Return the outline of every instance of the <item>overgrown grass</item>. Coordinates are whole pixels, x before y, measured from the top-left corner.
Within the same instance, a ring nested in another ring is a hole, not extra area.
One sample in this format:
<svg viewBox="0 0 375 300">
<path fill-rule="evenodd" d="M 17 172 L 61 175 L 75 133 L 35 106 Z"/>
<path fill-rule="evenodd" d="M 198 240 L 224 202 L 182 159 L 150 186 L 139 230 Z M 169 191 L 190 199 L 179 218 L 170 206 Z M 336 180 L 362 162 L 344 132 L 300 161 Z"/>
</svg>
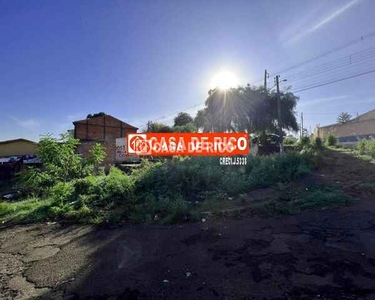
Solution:
<svg viewBox="0 0 375 300">
<path fill-rule="evenodd" d="M 33 198 L 29 199 L 23 200 L 22 201 L 7 203 L 9 202 L 0 202 L 0 222 L 2 223 L 6 221 L 23 222 L 30 222 L 45 221 L 49 219 L 50 213 L 50 209 L 53 202 L 49 199 L 44 199 Z"/>
<path fill-rule="evenodd" d="M 358 142 L 357 147 L 358 152 L 362 155 L 366 155 L 372 158 L 375 158 L 375 140 L 362 140 Z"/>
<path fill-rule="evenodd" d="M 362 147 L 358 144 L 356 148 L 343 147 L 339 148 L 337 146 L 333 147 L 329 147 L 330 149 L 344 153 L 349 154 L 355 157 L 364 161 L 370 161 L 374 160 L 375 157 L 373 157 L 365 152 L 366 151 L 361 151 L 358 149 Z"/>
<path fill-rule="evenodd" d="M 318 208 L 322 209 L 336 207 L 345 206 L 350 204 L 350 198 L 342 191 L 338 189 L 327 187 L 314 187 L 309 190 L 305 191 L 298 199 L 292 202 L 292 205 L 298 207 L 302 210 L 309 209 L 314 209 Z"/>
<path fill-rule="evenodd" d="M 278 215 L 298 214 L 307 209 L 317 209 L 321 210 L 338 207 L 346 206 L 350 204 L 352 200 L 341 190 L 324 186 L 317 186 L 306 190 L 294 193 L 296 194 L 287 201 L 279 198 L 268 202 L 255 208 L 257 214 L 268 217 Z"/>
<path fill-rule="evenodd" d="M 55 183 L 49 180 L 44 182 L 44 177 L 34 173 L 35 177 L 30 179 L 29 184 L 33 184 L 34 178 L 42 189 L 37 190 L 39 197 L 18 202 L 1 204 L 0 215 L 3 221 L 24 222 L 32 221 L 63 220 L 90 223 L 115 222 L 150 223 L 171 223 L 188 221 L 197 218 L 197 213 L 206 207 L 226 207 L 228 197 L 234 198 L 243 193 L 262 187 L 275 187 L 278 183 L 285 184 L 296 180 L 309 173 L 319 158 L 314 150 L 302 155 L 297 152 L 290 152 L 281 157 L 277 154 L 265 157 L 249 156 L 247 166 L 220 166 L 218 157 L 182 157 L 170 159 L 155 163 L 144 160 L 139 168 L 134 170 L 129 174 L 125 174 L 118 169 L 113 167 L 106 176 L 104 173 Z M 26 191 L 36 190 L 25 187 Z M 273 210 L 279 210 L 275 204 Z"/>
</svg>

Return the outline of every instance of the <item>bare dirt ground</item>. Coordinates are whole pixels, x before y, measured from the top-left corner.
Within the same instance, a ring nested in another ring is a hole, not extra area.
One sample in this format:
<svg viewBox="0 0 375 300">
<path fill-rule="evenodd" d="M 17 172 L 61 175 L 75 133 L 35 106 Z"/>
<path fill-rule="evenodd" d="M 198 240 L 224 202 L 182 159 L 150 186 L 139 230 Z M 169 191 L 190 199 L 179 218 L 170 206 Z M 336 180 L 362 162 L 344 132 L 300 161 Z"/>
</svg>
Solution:
<svg viewBox="0 0 375 300">
<path fill-rule="evenodd" d="M 0 229 L 0 299 L 28 299 L 32 298 L 61 299 L 375 299 L 375 199 L 371 189 L 363 187 L 374 181 L 374 165 L 335 151 L 331 156 L 334 166 L 324 168 L 315 175 L 323 180 L 342 187 L 344 191 L 360 200 L 352 206 L 334 210 L 312 211 L 297 216 L 286 216 L 270 219 L 255 218 L 238 220 L 216 220 L 170 227 L 162 226 L 112 226 L 102 227 L 80 226 L 66 226 L 59 224 L 40 224 Z"/>
</svg>

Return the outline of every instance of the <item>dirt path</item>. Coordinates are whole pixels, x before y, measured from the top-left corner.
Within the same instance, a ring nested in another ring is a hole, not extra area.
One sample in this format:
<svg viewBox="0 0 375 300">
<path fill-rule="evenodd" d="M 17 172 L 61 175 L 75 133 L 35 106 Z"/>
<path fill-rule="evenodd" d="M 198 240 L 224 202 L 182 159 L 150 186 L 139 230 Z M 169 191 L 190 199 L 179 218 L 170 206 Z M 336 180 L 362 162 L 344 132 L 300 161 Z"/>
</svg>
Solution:
<svg viewBox="0 0 375 300">
<path fill-rule="evenodd" d="M 340 209 L 311 212 L 296 216 L 288 216 L 272 219 L 255 218 L 243 220 L 209 221 L 170 227 L 160 226 L 121 226 L 111 227 L 67 226 L 56 224 L 42 224 L 16 227 L 0 230 L 0 299 L 28 299 L 35 297 L 50 299 L 375 299 L 375 206 L 372 202 L 372 195 L 354 186 L 347 187 L 345 180 L 359 181 L 366 174 L 367 182 L 372 179 L 374 166 L 354 161 L 349 163 L 344 153 L 333 153 L 337 169 L 324 169 L 317 174 L 325 180 L 343 187 L 347 192 L 355 194 L 361 201 L 356 205 Z"/>
<path fill-rule="evenodd" d="M 375 191 L 375 165 L 374 161 L 371 162 L 362 160 L 350 154 L 332 150 L 328 150 L 325 156 L 327 161 L 325 166 L 317 172 L 319 179 L 331 185 L 337 186 L 339 187 L 352 197 L 366 201 L 375 199 L 373 198 Z"/>
</svg>

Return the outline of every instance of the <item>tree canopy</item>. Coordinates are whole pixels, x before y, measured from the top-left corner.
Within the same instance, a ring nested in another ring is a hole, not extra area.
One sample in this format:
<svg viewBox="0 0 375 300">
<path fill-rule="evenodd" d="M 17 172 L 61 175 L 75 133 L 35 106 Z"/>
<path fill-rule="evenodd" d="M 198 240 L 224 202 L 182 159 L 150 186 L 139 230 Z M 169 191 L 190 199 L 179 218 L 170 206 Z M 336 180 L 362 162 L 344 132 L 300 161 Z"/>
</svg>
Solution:
<svg viewBox="0 0 375 300">
<path fill-rule="evenodd" d="M 234 88 L 224 91 L 218 89 L 210 90 L 207 99 L 205 103 L 206 107 L 197 114 L 196 121 L 203 130 L 207 132 L 217 131 L 218 132 L 236 132 L 240 131 L 255 132 L 269 132 L 276 133 L 278 126 L 278 118 L 277 99 L 276 92 L 270 92 L 261 87 L 254 87 L 249 85 L 245 87 Z M 298 126 L 294 110 L 299 98 L 289 91 L 280 91 L 281 115 L 281 126 L 283 130 L 294 131 L 298 131 Z"/>
<path fill-rule="evenodd" d="M 200 109 L 202 110 L 198 110 L 193 122 L 194 122 L 195 125 L 197 129 L 203 129 L 207 121 L 206 118 L 205 113 L 205 109 Z"/>
<path fill-rule="evenodd" d="M 197 128 L 193 122 L 188 123 L 184 125 L 176 126 L 169 126 L 163 123 L 154 122 L 150 122 L 148 126 L 147 132 L 158 133 L 163 133 L 182 132 L 197 132 Z"/>
<path fill-rule="evenodd" d="M 87 115 L 86 119 L 97 118 L 95 117 L 105 116 L 106 114 L 104 112 L 101 112 L 92 114 L 91 113 Z"/>
<path fill-rule="evenodd" d="M 352 117 L 348 112 L 342 112 L 337 118 L 337 123 L 342 124 L 348 123 Z"/>
<path fill-rule="evenodd" d="M 147 129 L 147 132 L 158 133 L 168 133 L 173 132 L 172 128 L 169 126 L 163 123 L 155 122 L 150 122 Z"/>
<path fill-rule="evenodd" d="M 193 122 L 193 118 L 188 113 L 184 112 L 180 112 L 174 119 L 174 126 L 183 126 L 188 124 L 189 123 Z"/>
</svg>

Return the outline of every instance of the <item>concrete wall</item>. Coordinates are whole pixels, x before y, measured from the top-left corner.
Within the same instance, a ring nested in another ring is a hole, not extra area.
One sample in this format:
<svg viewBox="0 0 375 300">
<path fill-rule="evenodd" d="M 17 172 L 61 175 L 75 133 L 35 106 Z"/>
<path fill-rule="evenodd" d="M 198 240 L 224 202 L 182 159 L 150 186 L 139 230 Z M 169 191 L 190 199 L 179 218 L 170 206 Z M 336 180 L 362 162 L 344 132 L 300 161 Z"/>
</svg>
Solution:
<svg viewBox="0 0 375 300">
<path fill-rule="evenodd" d="M 353 142 L 355 142 L 355 137 L 363 138 L 367 138 L 373 135 L 375 136 L 375 119 L 366 119 L 362 121 L 356 121 L 354 120 L 346 124 L 336 124 L 329 126 L 321 127 L 317 127 L 314 131 L 314 137 L 318 136 L 322 138 L 326 137 L 327 135 L 332 134 L 342 140 L 350 140 L 350 137 L 354 137 Z"/>
<path fill-rule="evenodd" d="M 37 152 L 37 144 L 35 143 L 30 142 L 22 140 L 18 140 L 13 142 L 12 141 L 4 143 L 0 143 L 0 156 L 16 156 L 31 155 L 35 155 Z"/>
</svg>

